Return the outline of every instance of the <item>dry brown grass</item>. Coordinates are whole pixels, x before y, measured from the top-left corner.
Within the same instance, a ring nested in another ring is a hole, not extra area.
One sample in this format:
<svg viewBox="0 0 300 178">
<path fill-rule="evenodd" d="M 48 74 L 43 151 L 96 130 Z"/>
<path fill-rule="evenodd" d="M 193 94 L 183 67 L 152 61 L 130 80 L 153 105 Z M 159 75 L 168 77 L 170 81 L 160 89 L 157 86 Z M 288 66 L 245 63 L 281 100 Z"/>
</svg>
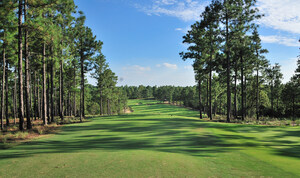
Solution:
<svg viewBox="0 0 300 178">
<path fill-rule="evenodd" d="M 19 121 L 20 120 L 16 119 L 16 124 L 14 124 L 14 120 L 10 120 L 10 126 L 5 128 L 3 131 L 0 131 L 0 145 L 1 143 L 8 144 L 15 144 L 23 142 L 26 142 L 37 138 L 42 137 L 56 133 L 60 130 L 61 125 L 67 124 L 78 123 L 79 123 L 79 120 L 75 118 L 71 117 L 66 117 L 64 121 L 60 121 L 58 118 L 55 123 L 52 123 L 48 125 L 44 126 L 42 120 L 32 120 L 32 129 L 30 130 L 26 129 L 26 121 L 24 125 L 25 126 L 25 130 L 23 131 L 19 131 Z M 6 124 L 5 121 L 4 124 Z"/>
</svg>

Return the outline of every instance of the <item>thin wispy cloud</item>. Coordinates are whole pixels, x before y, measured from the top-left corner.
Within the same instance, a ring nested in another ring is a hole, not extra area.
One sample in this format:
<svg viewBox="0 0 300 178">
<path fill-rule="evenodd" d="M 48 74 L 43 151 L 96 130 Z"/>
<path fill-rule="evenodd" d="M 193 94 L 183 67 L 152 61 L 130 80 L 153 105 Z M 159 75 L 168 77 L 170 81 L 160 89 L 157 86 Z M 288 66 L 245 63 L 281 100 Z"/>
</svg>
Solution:
<svg viewBox="0 0 300 178">
<path fill-rule="evenodd" d="M 272 35 L 270 36 L 261 36 L 261 39 L 263 43 L 272 43 L 279 44 L 292 47 L 298 47 L 300 46 L 297 38 L 290 38 L 282 36 Z"/>
<path fill-rule="evenodd" d="M 208 1 L 190 0 L 153 0 L 151 5 L 143 5 L 137 4 L 136 7 L 142 11 L 149 15 L 158 15 L 156 16 L 165 15 L 175 17 L 180 19 L 184 21 L 191 21 L 198 20 L 200 16 L 204 9 L 209 3 Z"/>
<path fill-rule="evenodd" d="M 190 66 L 184 66 L 184 69 L 191 70 L 193 70 L 193 66 L 189 65 Z"/>
<path fill-rule="evenodd" d="M 275 29 L 297 34 L 300 34 L 300 1 L 298 0 L 258 0 L 257 6 L 259 9 L 261 13 L 265 15 L 259 22 L 262 25 Z"/>
<path fill-rule="evenodd" d="M 176 64 L 164 63 L 163 62 L 163 66 L 170 69 L 174 69 L 174 70 L 178 69 L 178 66 Z"/>
<path fill-rule="evenodd" d="M 138 72 L 142 72 L 149 71 L 152 69 L 149 67 L 144 67 L 137 65 L 131 65 L 133 66 L 129 66 L 123 67 L 123 70 L 127 71 Z"/>
<path fill-rule="evenodd" d="M 260 24 L 271 28 L 297 34 L 300 34 L 300 4 L 299 0 L 258 0 L 257 6 L 260 11 L 260 13 L 265 15 L 259 21 Z M 164 15 L 175 17 L 180 19 L 184 21 L 192 21 L 199 20 L 200 14 L 204 11 L 205 7 L 211 2 L 208 0 L 151 0 L 151 3 L 146 5 L 144 4 L 136 4 L 136 8 L 144 12 L 149 15 L 155 15 L 159 16 Z M 178 28 L 178 30 L 182 28 Z"/>
<path fill-rule="evenodd" d="M 175 31 L 179 31 L 185 34 L 188 33 L 189 30 L 191 30 L 191 28 L 192 27 L 188 26 L 184 28 L 176 28 Z"/>
</svg>

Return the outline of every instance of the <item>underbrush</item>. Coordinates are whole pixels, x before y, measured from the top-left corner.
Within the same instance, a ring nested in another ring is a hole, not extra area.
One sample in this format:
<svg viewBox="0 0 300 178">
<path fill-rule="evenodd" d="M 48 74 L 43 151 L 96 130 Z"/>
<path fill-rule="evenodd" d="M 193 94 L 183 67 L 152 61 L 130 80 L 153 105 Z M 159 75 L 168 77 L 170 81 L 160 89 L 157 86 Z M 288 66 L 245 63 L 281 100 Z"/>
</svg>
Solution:
<svg viewBox="0 0 300 178">
<path fill-rule="evenodd" d="M 77 123 L 81 123 L 80 122 L 79 118 L 73 117 L 64 117 L 64 120 L 60 120 L 59 118 L 55 118 L 55 122 L 49 124 L 45 126 L 43 125 L 43 121 L 41 120 L 32 120 L 32 129 L 28 130 L 26 128 L 26 121 L 24 125 L 25 126 L 25 130 L 23 131 L 19 131 L 19 127 L 18 122 L 15 124 L 10 124 L 12 125 L 0 132 L 0 149 L 3 148 L 8 148 L 19 143 L 25 142 L 41 136 L 52 134 L 53 134 L 59 131 L 60 124 L 61 125 Z"/>
<path fill-rule="evenodd" d="M 253 125 L 260 125 L 277 126 L 300 126 L 300 118 L 294 119 L 296 118 L 290 119 L 292 118 L 278 118 L 262 117 L 258 120 L 255 118 L 246 117 L 244 120 L 244 121 L 239 118 L 237 119 L 233 118 L 229 121 L 232 123 L 242 124 Z M 213 118 L 213 120 L 208 119 L 210 118 L 206 118 L 203 120 L 214 122 L 226 122 L 226 116 L 220 115 L 214 115 Z"/>
</svg>

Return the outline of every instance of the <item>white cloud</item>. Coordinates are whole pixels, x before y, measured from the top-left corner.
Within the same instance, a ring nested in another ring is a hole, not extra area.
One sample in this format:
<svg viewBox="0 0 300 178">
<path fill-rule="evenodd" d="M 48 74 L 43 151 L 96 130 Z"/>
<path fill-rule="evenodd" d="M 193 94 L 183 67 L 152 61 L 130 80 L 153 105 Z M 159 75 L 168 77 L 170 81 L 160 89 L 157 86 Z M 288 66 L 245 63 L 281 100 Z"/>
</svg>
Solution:
<svg viewBox="0 0 300 178">
<path fill-rule="evenodd" d="M 284 79 L 283 78 L 283 83 L 286 83 L 291 80 L 290 79 L 295 73 L 295 71 L 297 67 L 297 58 L 290 58 L 292 59 L 285 60 L 280 62 L 281 67 L 281 71 L 283 75 Z"/>
<path fill-rule="evenodd" d="M 163 0 L 159 1 L 156 1 L 156 3 L 159 3 L 165 5 L 172 5 L 177 1 L 175 0 Z"/>
<path fill-rule="evenodd" d="M 297 38 L 290 38 L 282 36 L 274 35 L 270 35 L 272 36 L 261 36 L 261 39 L 263 43 L 274 43 L 283 45 L 293 47 L 298 47 L 300 46 Z"/>
<path fill-rule="evenodd" d="M 179 31 L 185 34 L 189 33 L 187 32 L 191 30 L 191 28 L 192 27 L 188 26 L 184 28 L 176 28 L 175 31 Z"/>
<path fill-rule="evenodd" d="M 176 64 L 164 63 L 163 62 L 163 66 L 166 66 L 164 67 L 172 69 L 176 70 L 178 68 Z"/>
<path fill-rule="evenodd" d="M 161 67 L 161 64 L 157 64 L 156 67 Z"/>
<path fill-rule="evenodd" d="M 189 65 L 190 66 L 184 66 L 184 69 L 191 70 L 193 70 L 193 66 Z"/>
<path fill-rule="evenodd" d="M 127 71 L 138 72 L 142 72 L 149 71 L 152 69 L 149 67 L 144 67 L 137 65 L 132 65 L 134 66 L 129 66 L 123 67 L 123 70 Z"/>
<path fill-rule="evenodd" d="M 259 20 L 259 22 L 262 25 L 275 29 L 293 33 L 300 34 L 300 0 L 258 0 L 257 6 L 260 11 L 260 13 L 266 15 Z M 210 2 L 209 0 L 151 0 L 151 5 L 146 5 L 136 4 L 136 8 L 137 8 L 149 15 L 158 15 L 156 16 L 165 15 L 175 17 L 180 19 L 184 21 L 192 21 L 199 20 L 199 15 L 203 12 L 205 8 Z M 180 31 L 181 27 L 177 29 Z"/>
<path fill-rule="evenodd" d="M 300 1 L 298 0 L 258 0 L 257 7 L 259 8 L 260 12 L 261 13 L 265 15 L 262 19 L 259 20 L 260 24 L 270 27 L 274 29 L 281 30 L 297 34 L 300 34 Z"/>
<path fill-rule="evenodd" d="M 146 6 L 136 5 L 136 7 L 144 12 L 149 15 L 158 15 L 156 16 L 164 15 L 176 17 L 184 21 L 191 21 L 198 20 L 206 5 L 208 5 L 208 1 L 201 2 L 197 0 L 152 0 L 152 5 L 148 6 Z"/>
</svg>

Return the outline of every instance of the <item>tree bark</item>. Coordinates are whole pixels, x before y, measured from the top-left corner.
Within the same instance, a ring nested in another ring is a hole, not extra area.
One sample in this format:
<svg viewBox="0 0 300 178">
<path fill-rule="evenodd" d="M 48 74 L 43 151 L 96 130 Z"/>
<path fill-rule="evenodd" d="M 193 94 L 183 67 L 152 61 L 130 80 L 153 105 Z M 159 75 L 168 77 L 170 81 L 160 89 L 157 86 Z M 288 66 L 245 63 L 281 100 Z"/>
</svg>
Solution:
<svg viewBox="0 0 300 178">
<path fill-rule="evenodd" d="M 54 106 L 53 95 L 54 85 L 54 81 L 53 77 L 54 73 L 53 66 L 54 66 L 53 53 L 53 45 L 51 48 L 51 53 L 52 57 L 51 55 L 50 73 L 51 87 L 50 92 L 51 112 L 51 122 L 54 122 Z"/>
<path fill-rule="evenodd" d="M 42 110 L 42 114 L 43 124 L 46 125 L 48 124 L 47 119 L 47 99 L 46 86 L 47 88 L 46 84 L 47 80 L 45 79 L 47 78 L 46 75 L 46 64 L 45 60 L 46 50 L 46 45 L 44 41 L 43 48 L 43 55 L 42 53 L 43 58 L 42 60 L 43 70 L 42 74 L 43 80 L 43 89 L 42 93 L 43 97 Z"/>
<path fill-rule="evenodd" d="M 36 71 L 34 71 L 33 87 L 33 94 L 34 92 L 33 97 L 33 103 L 34 107 L 33 105 L 34 110 L 33 108 L 34 112 L 33 111 L 34 114 L 34 120 L 37 120 L 37 111 L 36 113 L 37 109 L 37 105 L 36 100 L 37 93 L 36 90 L 37 92 L 36 87 Z"/>
<path fill-rule="evenodd" d="M 203 119 L 202 114 L 202 104 L 201 99 L 202 101 L 201 94 L 201 82 L 199 79 L 198 83 L 199 93 L 199 109 L 200 119 Z"/>
<path fill-rule="evenodd" d="M 81 122 L 83 117 L 84 120 L 85 116 L 85 105 L 84 107 L 85 99 L 85 92 L 84 77 L 84 59 L 82 51 L 81 52 L 80 54 L 81 58 L 80 56 L 81 64 L 81 116 L 80 114 L 81 120 L 80 118 Z"/>
<path fill-rule="evenodd" d="M 110 101 L 111 100 L 107 99 L 107 115 L 110 115 Z"/>
<path fill-rule="evenodd" d="M 245 74 L 245 78 L 244 76 L 245 80 L 244 85 L 244 117 L 247 117 L 248 116 L 247 109 L 247 77 Z"/>
<path fill-rule="evenodd" d="M 102 89 L 100 92 L 100 115 L 101 115 L 105 114 L 103 112 L 103 102 Z"/>
<path fill-rule="evenodd" d="M 60 82 L 59 81 L 60 85 L 60 89 L 59 96 L 60 98 L 59 105 L 60 119 L 63 120 L 64 120 L 64 114 L 63 112 L 64 108 L 63 101 L 64 101 L 63 97 L 64 93 L 63 82 L 63 62 L 61 58 L 60 63 L 60 80 L 59 78 Z"/>
<path fill-rule="evenodd" d="M 256 74 L 257 72 L 256 79 L 256 85 L 257 83 L 256 90 L 257 88 L 256 97 L 256 119 L 259 120 L 259 65 L 257 62 L 257 67 Z"/>
<path fill-rule="evenodd" d="M 271 83 L 272 81 L 271 86 L 271 117 L 275 116 L 273 114 L 273 87 L 274 89 L 273 84 L 273 78 L 272 80 Z"/>
<path fill-rule="evenodd" d="M 207 79 L 206 94 L 206 112 L 208 117 L 210 117 L 209 114 L 210 113 L 209 110 L 209 75 L 207 75 Z"/>
<path fill-rule="evenodd" d="M 243 59 L 242 54 L 240 54 L 241 66 L 241 99 L 242 97 L 241 104 L 241 109 L 242 115 L 241 115 L 243 122 L 244 120 L 245 113 L 244 106 L 244 74 Z"/>
<path fill-rule="evenodd" d="M 23 78 L 22 63 L 23 59 L 22 52 L 23 45 L 22 44 L 22 22 L 23 16 L 22 14 L 23 10 L 23 6 L 22 1 L 24 0 L 19 0 L 18 25 L 18 65 L 19 83 L 19 128 L 22 132 L 24 129 L 24 111 L 23 92 Z"/>
<path fill-rule="evenodd" d="M 74 77 L 73 75 L 74 79 L 74 97 L 73 95 L 74 99 L 73 97 L 74 102 L 73 100 L 74 104 L 74 109 L 73 107 L 74 111 L 74 116 L 76 117 L 77 110 L 76 112 L 77 108 L 76 107 L 76 67 L 74 62 Z"/>
<path fill-rule="evenodd" d="M 230 73 L 231 69 L 230 65 L 230 61 L 229 40 L 229 23 L 228 10 L 226 6 L 226 37 L 226 55 L 227 69 L 226 74 L 227 72 L 227 122 L 231 122 L 230 121 L 231 114 L 230 116 L 231 110 L 231 97 L 230 78 Z M 226 4 L 226 1 L 225 2 Z"/>
<path fill-rule="evenodd" d="M 28 47 L 28 30 L 26 26 L 25 31 L 25 51 L 24 49 L 25 57 L 25 103 L 27 122 L 27 129 L 32 129 L 31 119 L 30 106 L 30 101 L 29 97 L 30 89 L 30 83 L 29 74 L 30 76 L 29 68 L 29 64 Z M 24 19 L 26 23 L 27 17 L 27 0 L 24 0 Z"/>
<path fill-rule="evenodd" d="M 37 118 L 40 119 L 41 117 L 41 112 L 39 111 L 41 111 L 40 107 L 41 109 L 40 100 L 40 76 L 38 76 L 37 92 L 37 108 L 36 113 L 37 111 Z"/>
<path fill-rule="evenodd" d="M 237 66 L 237 60 L 235 63 L 235 77 L 234 81 L 235 79 L 234 84 L 234 117 L 237 118 L 237 69 L 238 71 Z"/>
<path fill-rule="evenodd" d="M 6 97 L 5 102 L 6 103 L 5 106 L 5 113 L 6 123 L 6 127 L 9 127 L 10 125 L 8 111 L 9 102 L 8 101 L 9 94 L 8 87 L 8 71 L 9 65 L 8 67 L 8 62 L 6 62 L 6 67 L 5 74 L 6 72 L 5 79 L 5 93 Z"/>
<path fill-rule="evenodd" d="M 210 43 L 211 41 L 210 48 L 211 46 L 210 53 L 210 57 L 208 65 L 210 66 L 208 66 L 209 68 L 209 116 L 211 121 L 212 119 L 212 68 L 213 52 L 214 52 L 213 49 L 213 45 L 211 35 L 210 37 Z M 212 35 L 212 31 L 210 27 L 210 31 Z"/>
<path fill-rule="evenodd" d="M 14 96 L 13 100 L 13 104 L 14 108 L 13 107 L 14 120 L 14 124 L 16 124 L 17 114 L 17 70 L 15 67 L 15 71 L 14 74 L 15 72 L 14 81 L 14 92 L 13 96 Z"/>
<path fill-rule="evenodd" d="M 209 74 L 209 116 L 211 121 L 212 119 L 212 73 L 211 66 L 208 68 L 210 68 L 209 71 L 210 69 Z"/>
<path fill-rule="evenodd" d="M 3 68 L 2 83 L 2 87 L 1 102 L 1 130 L 5 129 L 4 128 L 4 125 L 3 120 L 5 116 L 4 106 L 6 105 L 4 105 L 5 99 L 4 101 L 5 93 L 5 84 L 6 76 L 5 78 L 6 74 L 6 59 L 5 48 L 5 44 L 3 44 Z"/>
<path fill-rule="evenodd" d="M 46 72 L 47 78 L 47 88 L 46 92 L 47 98 L 47 113 L 48 123 L 51 123 L 51 119 L 50 115 L 51 111 L 50 108 L 51 110 L 50 95 L 50 76 L 49 71 L 50 73 L 49 67 L 50 69 L 49 62 L 48 60 L 47 65 L 47 74 Z"/>
</svg>

